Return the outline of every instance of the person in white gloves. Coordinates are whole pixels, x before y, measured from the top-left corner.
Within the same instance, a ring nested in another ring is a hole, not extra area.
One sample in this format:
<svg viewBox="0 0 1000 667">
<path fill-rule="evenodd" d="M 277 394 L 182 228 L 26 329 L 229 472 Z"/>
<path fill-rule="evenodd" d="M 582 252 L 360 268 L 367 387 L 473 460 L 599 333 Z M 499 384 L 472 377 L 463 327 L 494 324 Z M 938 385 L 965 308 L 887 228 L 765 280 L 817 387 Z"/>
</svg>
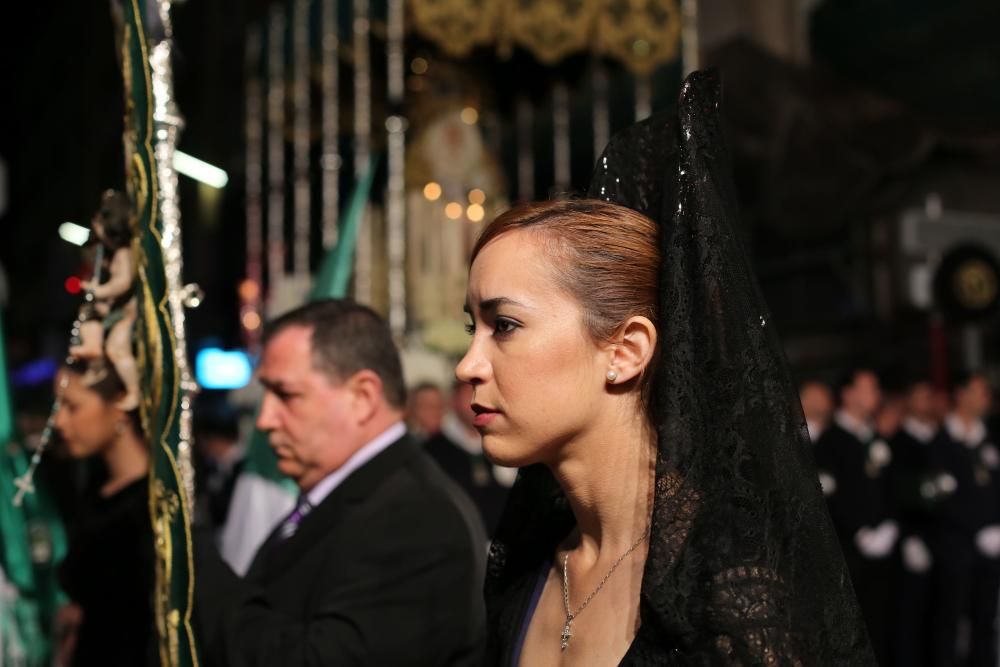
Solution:
<svg viewBox="0 0 1000 667">
<path fill-rule="evenodd" d="M 940 427 L 934 412 L 934 389 L 926 379 L 920 378 L 907 384 L 904 393 L 904 414 L 899 428 L 889 441 L 893 458 L 888 471 L 893 502 L 897 510 L 900 527 L 899 563 L 895 579 L 896 583 L 893 641 L 895 664 L 916 667 L 929 665 L 931 592 L 932 570 L 934 562 L 929 546 L 932 537 L 934 522 L 933 512 L 940 499 L 947 496 L 947 488 L 939 488 L 937 471 L 931 466 L 931 445 Z"/>
<path fill-rule="evenodd" d="M 824 492 L 876 655 L 880 664 L 888 664 L 891 629 L 891 578 L 894 570 L 892 561 L 899 534 L 890 501 L 887 470 L 892 458 L 890 447 L 874 430 L 873 420 L 881 402 L 881 392 L 878 378 L 872 370 L 857 368 L 847 373 L 837 385 L 836 396 L 840 404 L 831 424 L 816 444 L 816 460 Z"/>
<path fill-rule="evenodd" d="M 997 636 L 995 624 L 1000 586 L 1000 451 L 985 426 L 983 419 L 989 411 L 992 403 L 992 391 L 985 376 L 973 373 L 960 375 L 953 383 L 953 407 L 931 449 L 933 465 L 940 470 L 938 477 L 953 486 L 953 492 L 942 499 L 936 513 L 938 518 L 932 550 L 935 561 L 934 576 L 935 607 L 932 619 L 934 665 L 950 665 L 960 663 L 956 648 L 959 623 L 964 616 L 971 621 L 967 660 L 963 664 L 995 667 L 997 663 Z"/>
</svg>

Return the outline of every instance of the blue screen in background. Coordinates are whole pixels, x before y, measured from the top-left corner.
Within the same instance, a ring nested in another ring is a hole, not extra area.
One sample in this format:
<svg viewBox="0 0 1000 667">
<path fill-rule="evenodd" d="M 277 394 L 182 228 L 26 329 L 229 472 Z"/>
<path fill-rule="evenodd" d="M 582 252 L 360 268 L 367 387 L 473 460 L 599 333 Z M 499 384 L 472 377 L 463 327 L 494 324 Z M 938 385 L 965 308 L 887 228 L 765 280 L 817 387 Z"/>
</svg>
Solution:
<svg viewBox="0 0 1000 667">
<path fill-rule="evenodd" d="M 196 378 L 199 385 L 206 389 L 237 389 L 245 387 L 251 381 L 253 371 L 251 362 L 247 353 L 241 350 L 223 350 L 219 348 L 207 347 L 197 353 L 195 361 Z"/>
</svg>

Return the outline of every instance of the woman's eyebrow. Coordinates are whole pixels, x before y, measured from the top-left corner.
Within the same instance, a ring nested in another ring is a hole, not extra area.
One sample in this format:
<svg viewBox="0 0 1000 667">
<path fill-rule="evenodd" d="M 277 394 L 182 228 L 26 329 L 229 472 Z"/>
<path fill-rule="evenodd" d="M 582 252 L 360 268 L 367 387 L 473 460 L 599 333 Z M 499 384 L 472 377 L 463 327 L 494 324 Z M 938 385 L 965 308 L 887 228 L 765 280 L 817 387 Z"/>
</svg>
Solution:
<svg viewBox="0 0 1000 667">
<path fill-rule="evenodd" d="M 478 309 L 481 313 L 488 314 L 494 313 L 500 306 L 513 306 L 530 309 L 532 307 L 508 297 L 500 296 L 482 300 L 478 303 Z M 471 315 L 472 313 L 470 306 L 466 303 L 463 309 L 467 313 Z"/>
</svg>

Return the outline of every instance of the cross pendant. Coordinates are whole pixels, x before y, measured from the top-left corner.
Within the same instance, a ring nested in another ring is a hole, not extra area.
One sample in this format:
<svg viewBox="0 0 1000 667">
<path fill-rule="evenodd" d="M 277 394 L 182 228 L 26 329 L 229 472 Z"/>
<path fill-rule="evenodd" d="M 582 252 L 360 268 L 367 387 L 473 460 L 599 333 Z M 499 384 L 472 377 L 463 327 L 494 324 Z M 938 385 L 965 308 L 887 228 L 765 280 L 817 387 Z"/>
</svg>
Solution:
<svg viewBox="0 0 1000 667">
<path fill-rule="evenodd" d="M 562 631 L 561 636 L 561 650 L 564 651 L 568 648 L 569 641 L 572 636 L 570 628 L 572 621 L 571 619 L 568 619 Z"/>
<path fill-rule="evenodd" d="M 14 480 L 14 484 L 17 489 L 13 502 L 16 507 L 20 507 L 26 494 L 32 494 L 35 492 L 32 480 L 27 474 Z"/>
</svg>

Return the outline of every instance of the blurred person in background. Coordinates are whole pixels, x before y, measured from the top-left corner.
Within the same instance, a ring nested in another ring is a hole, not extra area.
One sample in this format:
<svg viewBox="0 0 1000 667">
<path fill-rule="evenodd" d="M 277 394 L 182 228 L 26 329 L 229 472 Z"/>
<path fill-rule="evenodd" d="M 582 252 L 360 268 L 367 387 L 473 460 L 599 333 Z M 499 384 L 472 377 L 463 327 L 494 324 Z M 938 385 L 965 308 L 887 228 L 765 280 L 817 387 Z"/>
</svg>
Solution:
<svg viewBox="0 0 1000 667">
<path fill-rule="evenodd" d="M 816 380 L 808 380 L 800 386 L 799 393 L 809 435 L 813 443 L 817 442 L 824 430 L 828 427 L 834 411 L 834 400 L 831 390 L 826 384 Z"/>
<path fill-rule="evenodd" d="M 481 435 L 474 425 L 475 413 L 472 408 L 473 388 L 471 384 L 456 381 L 452 388 L 450 411 L 443 418 L 441 431 L 426 442 L 426 450 L 452 479 L 466 492 L 476 505 L 488 537 L 492 536 L 503 509 L 508 491 L 516 476 L 516 469 L 497 466 L 490 462 L 483 453 Z"/>
<path fill-rule="evenodd" d="M 892 557 L 898 535 L 898 525 L 893 518 L 886 469 L 891 460 L 891 450 L 875 429 L 875 419 L 881 404 L 880 384 L 875 372 L 866 368 L 854 368 L 844 375 L 837 386 L 838 408 L 829 427 L 817 441 L 816 460 L 823 489 L 865 619 L 876 656 L 881 664 L 887 664 L 889 659 L 890 582 L 893 569 Z"/>
<path fill-rule="evenodd" d="M 440 433 L 444 416 L 446 411 L 445 398 L 441 389 L 435 384 L 428 382 L 422 382 L 411 389 L 408 396 L 406 421 L 410 431 L 416 439 L 424 441 Z"/>
<path fill-rule="evenodd" d="M 900 528 L 899 570 L 896 584 L 895 630 L 893 636 L 895 664 L 917 667 L 928 664 L 930 644 L 931 579 L 934 562 L 929 549 L 933 536 L 935 502 L 938 496 L 935 471 L 931 463 L 931 445 L 941 425 L 935 418 L 933 388 L 927 379 L 920 378 L 909 383 L 904 392 L 904 413 L 899 427 L 889 441 L 892 452 L 889 476 L 893 502 L 897 509 Z"/>
<path fill-rule="evenodd" d="M 71 456 L 77 459 L 100 459 L 106 467 L 106 479 L 83 503 L 76 524 L 69 535 L 68 552 L 59 572 L 60 583 L 72 601 L 57 613 L 57 665 L 135 666 L 149 664 L 152 655 L 154 556 L 149 510 L 149 452 L 134 411 L 125 411 L 120 404 L 127 390 L 110 363 L 100 358 L 86 363 L 73 362 L 61 370 L 68 378 L 55 423 Z"/>
<path fill-rule="evenodd" d="M 906 412 L 906 397 L 904 392 L 894 391 L 883 391 L 881 403 L 874 419 L 874 426 L 877 436 L 888 443 L 896 434 L 900 428 Z"/>
<path fill-rule="evenodd" d="M 963 664 L 994 667 L 997 663 L 997 635 L 995 626 L 1000 585 L 1000 453 L 984 422 L 992 402 L 992 390 L 985 376 L 975 373 L 962 373 L 952 383 L 953 408 L 932 446 L 932 463 L 944 472 L 939 478 L 948 485 L 942 491 L 932 552 L 935 559 L 933 633 L 935 666 Z M 963 618 L 969 618 L 970 630 L 967 661 L 961 662 L 958 649 L 959 625 Z"/>
<path fill-rule="evenodd" d="M 199 523 L 207 522 L 218 531 L 225 523 L 237 478 L 245 463 L 245 447 L 240 441 L 238 415 L 220 398 L 212 401 L 204 400 L 207 394 L 201 394 L 196 403 L 193 424 L 193 433 L 196 461 L 195 469 L 197 502 L 194 510 L 199 514 Z"/>
<path fill-rule="evenodd" d="M 952 399 L 950 389 L 946 387 L 939 387 L 935 386 L 932 391 L 932 409 L 934 420 L 941 425 L 952 411 Z"/>
</svg>

